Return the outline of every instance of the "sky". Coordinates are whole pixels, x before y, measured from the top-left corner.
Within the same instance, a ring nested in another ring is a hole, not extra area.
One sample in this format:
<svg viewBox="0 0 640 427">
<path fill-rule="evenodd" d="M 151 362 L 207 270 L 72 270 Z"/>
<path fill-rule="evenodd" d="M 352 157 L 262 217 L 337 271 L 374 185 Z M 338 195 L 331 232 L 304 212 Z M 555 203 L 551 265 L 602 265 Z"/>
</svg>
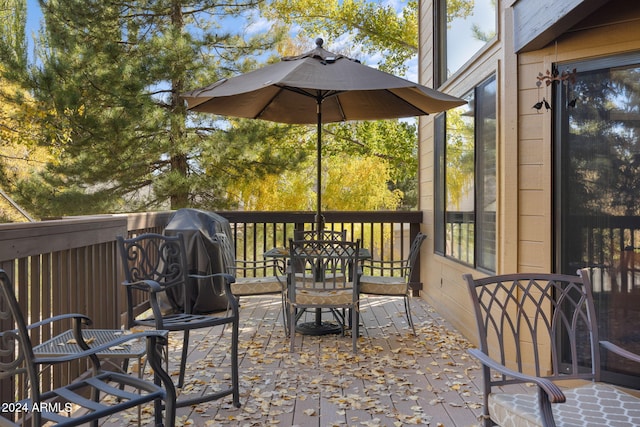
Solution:
<svg viewBox="0 0 640 427">
<path fill-rule="evenodd" d="M 31 54 L 33 43 L 33 37 L 38 31 L 42 17 L 38 0 L 27 0 L 27 29 L 26 27 L 27 38 L 30 48 L 29 53 Z M 349 40 L 325 40 L 325 49 L 339 50 L 344 45 L 349 45 Z M 406 3 L 406 0 L 387 0 L 383 3 L 393 5 L 398 10 L 402 10 Z M 379 58 L 375 57 L 369 57 L 367 58 L 358 58 L 370 66 L 375 66 L 378 62 Z M 267 27 L 261 28 L 258 21 L 251 30 L 254 31 L 263 31 L 268 27 L 268 23 L 264 22 Z M 309 49 L 314 48 L 313 40 L 309 40 Z M 410 67 L 413 69 L 417 68 L 414 63 Z M 411 74 L 415 77 L 415 70 Z M 410 79 L 410 77 L 404 76 Z"/>
<path fill-rule="evenodd" d="M 39 23 L 42 16 L 39 5 L 38 0 L 27 0 L 27 35 L 29 35 L 39 27 Z"/>
<path fill-rule="evenodd" d="M 27 42 L 29 46 L 28 54 L 31 55 L 33 47 L 33 34 L 37 34 L 42 16 L 38 0 L 27 0 L 27 12 L 26 35 Z"/>
<path fill-rule="evenodd" d="M 475 39 L 472 32 L 472 26 L 477 25 L 480 30 L 488 30 L 495 31 L 495 26 L 496 14 L 491 0 L 476 0 L 473 10 L 473 14 L 467 19 L 457 19 L 450 23 L 448 31 L 450 35 L 447 39 L 447 65 L 450 72 L 453 73 L 457 70 L 479 50 L 484 46 L 485 42 Z"/>
<path fill-rule="evenodd" d="M 470 23 L 485 23 L 495 19 L 495 14 L 489 5 L 491 0 L 479 0 L 476 4 L 474 11 L 474 16 L 470 21 L 464 22 L 453 22 L 452 26 L 457 37 L 450 39 L 448 63 L 453 72 L 475 53 L 484 44 L 480 42 L 473 43 L 472 38 L 469 31 L 470 27 Z M 37 33 L 42 17 L 38 0 L 27 0 L 27 40 L 29 44 L 29 55 L 32 55 L 33 43 L 33 36 Z M 407 74 L 403 77 L 413 81 L 418 81 L 417 70 L 417 58 L 409 62 L 409 68 Z M 349 42 L 344 40 L 325 40 L 325 48 L 332 50 L 339 50 L 342 45 Z M 404 7 L 406 0 L 386 0 L 384 4 L 392 4 L 398 11 Z M 374 67 L 378 62 L 379 58 L 375 57 L 368 57 L 366 58 L 358 58 L 368 65 Z M 253 29 L 255 31 L 263 31 L 259 23 L 256 23 Z M 312 41 L 310 41 L 310 48 L 314 47 Z"/>
<path fill-rule="evenodd" d="M 29 55 L 32 55 L 33 43 L 33 37 L 37 34 L 42 16 L 38 0 L 27 0 L 27 24 L 26 33 L 29 46 Z M 348 40 L 325 40 L 325 48 L 329 50 L 339 50 L 341 46 L 350 44 Z M 409 63 L 409 70 L 405 76 L 400 76 L 413 81 L 417 81 L 417 58 Z M 394 6 L 396 10 L 402 10 L 406 3 L 406 0 L 383 0 L 383 4 L 390 4 Z M 372 56 L 365 58 L 357 58 L 366 64 L 375 68 L 380 58 Z M 254 31 L 264 31 L 257 22 L 253 28 Z M 309 44 L 310 49 L 314 47 L 312 39 Z"/>
</svg>

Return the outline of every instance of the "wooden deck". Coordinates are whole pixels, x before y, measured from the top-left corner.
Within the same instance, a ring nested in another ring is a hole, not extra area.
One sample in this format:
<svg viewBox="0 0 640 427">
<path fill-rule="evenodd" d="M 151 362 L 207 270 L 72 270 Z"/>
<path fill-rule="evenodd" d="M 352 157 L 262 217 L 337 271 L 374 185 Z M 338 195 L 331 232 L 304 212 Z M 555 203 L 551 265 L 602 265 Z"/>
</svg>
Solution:
<svg viewBox="0 0 640 427">
<path fill-rule="evenodd" d="M 279 297 L 250 297 L 241 299 L 240 342 L 240 368 L 241 408 L 232 407 L 230 398 L 178 410 L 177 425 L 210 426 L 388 426 L 422 425 L 437 426 L 476 426 L 481 409 L 480 368 L 465 352 L 469 344 L 421 299 L 413 298 L 412 305 L 418 336 L 413 338 L 407 325 L 401 299 L 363 298 L 361 305 L 362 332 L 357 356 L 351 352 L 351 338 L 338 335 L 317 337 L 296 335 L 296 353 L 289 353 L 289 343 L 284 333 Z M 207 386 L 229 386 L 228 330 L 221 333 L 221 327 L 192 333 L 193 343 L 188 365 L 186 385 L 179 393 L 200 393 Z M 105 426 L 137 425 L 137 409 L 104 421 Z M 151 408 L 144 408 L 141 425 L 149 425 Z"/>
</svg>

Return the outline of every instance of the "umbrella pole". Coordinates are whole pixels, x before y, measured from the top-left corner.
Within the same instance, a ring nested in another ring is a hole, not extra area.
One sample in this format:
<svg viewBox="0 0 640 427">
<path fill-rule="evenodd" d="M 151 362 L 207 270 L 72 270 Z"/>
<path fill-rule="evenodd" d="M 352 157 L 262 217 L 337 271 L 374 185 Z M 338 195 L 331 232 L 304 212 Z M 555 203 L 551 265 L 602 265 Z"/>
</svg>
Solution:
<svg viewBox="0 0 640 427">
<path fill-rule="evenodd" d="M 317 157 L 316 155 L 317 163 L 317 190 L 316 215 L 315 219 L 316 225 L 316 230 L 319 234 L 324 227 L 324 218 L 322 214 L 322 207 L 321 203 L 322 199 L 322 184 L 321 186 L 322 175 L 321 166 L 322 168 L 321 159 L 322 133 L 322 98 L 320 94 L 318 94 L 317 99 Z"/>
</svg>

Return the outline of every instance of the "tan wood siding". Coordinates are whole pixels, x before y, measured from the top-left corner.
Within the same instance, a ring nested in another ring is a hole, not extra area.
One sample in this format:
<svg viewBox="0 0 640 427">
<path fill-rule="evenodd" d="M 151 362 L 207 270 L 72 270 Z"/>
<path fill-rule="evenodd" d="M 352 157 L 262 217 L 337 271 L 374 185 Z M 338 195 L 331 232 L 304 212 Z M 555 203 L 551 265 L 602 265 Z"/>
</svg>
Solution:
<svg viewBox="0 0 640 427">
<path fill-rule="evenodd" d="M 552 251 L 553 246 L 552 225 L 552 167 L 552 113 L 543 109 L 539 112 L 531 108 L 541 97 L 551 100 L 551 90 L 543 85 L 539 90 L 536 86 L 537 74 L 551 69 L 553 64 L 615 54 L 640 49 L 640 32 L 638 28 L 640 13 L 640 7 L 632 6 L 630 11 L 627 7 L 623 17 L 620 12 L 613 14 L 608 7 L 603 17 L 613 22 L 608 23 L 596 18 L 597 13 L 544 49 L 519 55 L 519 86 L 518 90 L 519 106 L 519 154 L 518 158 L 519 172 L 519 252 L 518 271 L 553 271 Z"/>
<path fill-rule="evenodd" d="M 472 316 L 469 295 L 461 275 L 474 270 L 457 262 L 434 254 L 433 238 L 434 230 L 434 214 L 433 210 L 434 180 L 433 117 L 428 117 L 421 120 L 420 133 L 420 173 L 419 177 L 420 189 L 420 208 L 423 212 L 424 230 L 429 237 L 421 252 L 423 290 L 422 296 L 437 307 L 438 312 L 454 324 L 468 337 L 475 336 L 475 322 Z M 502 9 L 499 14 L 497 29 L 499 35 L 468 61 L 463 71 L 457 73 L 438 89 L 456 96 L 463 96 L 490 76 L 496 75 L 498 103 L 497 151 L 498 161 L 498 191 L 516 193 L 513 176 L 517 173 L 516 116 L 517 99 L 515 89 L 505 87 L 505 82 L 512 82 L 515 87 L 515 59 L 505 59 L 503 51 L 502 33 L 510 18 Z M 421 4 L 420 78 L 422 82 L 432 81 L 432 63 L 422 58 L 434 58 L 433 33 L 433 11 L 431 1 L 423 0 Z M 498 234 L 514 236 L 518 233 L 515 220 L 505 221 L 503 216 L 511 210 L 498 207 Z M 514 239 L 498 243 L 497 256 L 499 265 L 515 258 Z M 506 250 L 514 255 L 506 257 L 499 254 Z M 499 196 L 498 202 L 501 207 L 502 196 Z M 508 106 L 507 99 L 512 100 Z"/>
<path fill-rule="evenodd" d="M 516 55 L 514 41 L 513 5 L 520 2 L 498 2 L 501 8 L 498 23 L 498 40 L 474 57 L 439 89 L 460 97 L 495 71 L 497 78 L 498 96 L 497 155 L 498 201 L 497 224 L 497 273 L 534 271 L 549 272 L 553 269 L 552 200 L 552 111 L 537 111 L 531 107 L 543 97 L 551 102 L 551 91 L 544 86 L 539 89 L 536 85 L 538 73 L 544 73 L 556 63 L 640 50 L 640 2 L 612 0 L 603 8 L 588 16 L 572 28 L 564 28 L 565 33 L 543 49 Z M 484 274 L 433 253 L 434 216 L 433 207 L 434 183 L 433 117 L 427 117 L 420 120 L 420 167 L 419 172 L 420 194 L 420 208 L 424 214 L 423 231 L 430 236 L 421 253 L 423 290 L 422 296 L 462 332 L 473 339 L 475 329 L 465 286 L 461 278 L 462 273 Z M 433 10 L 431 1 L 422 0 L 420 4 L 420 78 L 423 83 L 431 82 L 434 55 L 433 36 Z M 575 12 L 586 16 L 585 9 Z"/>
</svg>

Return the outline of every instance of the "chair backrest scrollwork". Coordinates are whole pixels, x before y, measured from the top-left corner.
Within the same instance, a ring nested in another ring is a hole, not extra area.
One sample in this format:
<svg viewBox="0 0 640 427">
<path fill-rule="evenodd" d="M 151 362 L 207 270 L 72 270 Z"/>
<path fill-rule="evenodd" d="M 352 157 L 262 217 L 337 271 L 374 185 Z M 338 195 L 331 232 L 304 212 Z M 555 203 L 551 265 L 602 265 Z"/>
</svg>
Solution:
<svg viewBox="0 0 640 427">
<path fill-rule="evenodd" d="M 346 230 L 339 231 L 323 229 L 319 232 L 315 230 L 294 230 L 294 240 L 339 240 L 346 241 Z"/>
<path fill-rule="evenodd" d="M 517 371 L 551 379 L 590 379 L 599 380 L 600 370 L 600 361 L 597 326 L 595 322 L 595 312 L 588 270 L 581 270 L 581 276 L 539 273 L 521 273 L 474 279 L 469 274 L 465 276 L 472 299 L 478 328 L 481 351 L 503 364 Z M 503 379 L 491 379 L 492 384 L 499 385 Z"/>
<path fill-rule="evenodd" d="M 147 233 L 130 239 L 125 239 L 121 236 L 117 236 L 124 265 L 125 278 L 127 282 L 132 283 L 151 279 L 164 288 L 176 288 L 176 292 L 172 294 L 182 296 L 176 303 L 187 313 L 191 312 L 191 289 L 189 285 L 189 271 L 185 245 L 183 237 L 180 233 L 174 236 L 169 236 L 151 233 Z M 127 287 L 128 311 L 135 305 L 133 299 L 131 287 Z M 133 312 L 128 314 L 133 317 Z"/>
<path fill-rule="evenodd" d="M 359 241 L 351 242 L 328 240 L 290 240 L 290 251 L 293 286 L 298 289 L 311 288 L 318 290 L 345 289 L 354 287 L 353 281 L 357 274 L 359 259 Z"/>
</svg>

